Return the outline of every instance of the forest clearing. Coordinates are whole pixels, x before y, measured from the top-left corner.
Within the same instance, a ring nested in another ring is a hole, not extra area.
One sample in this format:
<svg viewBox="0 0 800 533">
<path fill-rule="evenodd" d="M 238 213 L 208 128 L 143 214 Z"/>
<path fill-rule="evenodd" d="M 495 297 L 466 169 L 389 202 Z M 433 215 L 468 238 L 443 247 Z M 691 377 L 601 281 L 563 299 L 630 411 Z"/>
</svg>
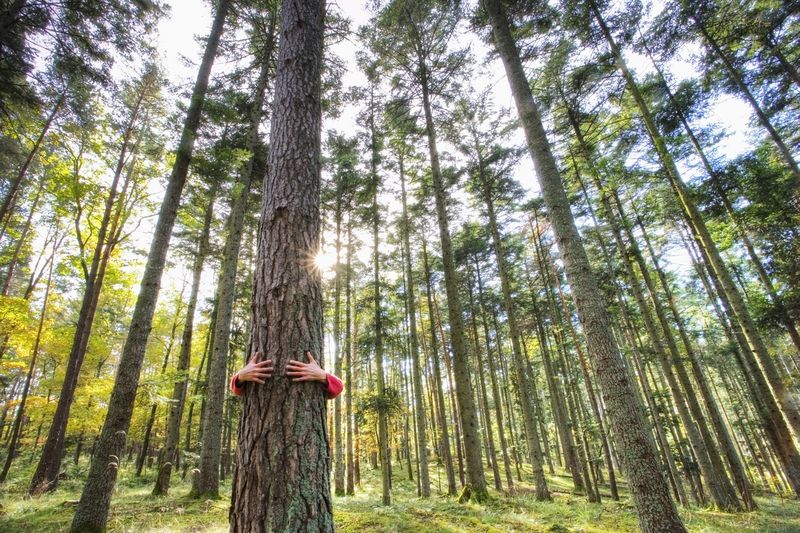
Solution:
<svg viewBox="0 0 800 533">
<path fill-rule="evenodd" d="M 800 9 L 792 2 L 725 0 L 469 0 L 301 0 L 7 0 L 0 7 L 0 531 L 175 531 L 288 532 L 377 531 L 642 531 L 648 533 L 699 531 L 800 531 Z"/>
</svg>

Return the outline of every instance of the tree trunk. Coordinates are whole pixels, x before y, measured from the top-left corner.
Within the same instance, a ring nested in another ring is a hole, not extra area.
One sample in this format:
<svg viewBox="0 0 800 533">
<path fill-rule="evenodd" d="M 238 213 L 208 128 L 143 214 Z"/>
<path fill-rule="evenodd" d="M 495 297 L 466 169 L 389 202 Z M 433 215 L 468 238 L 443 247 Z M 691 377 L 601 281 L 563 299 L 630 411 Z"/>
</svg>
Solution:
<svg viewBox="0 0 800 533">
<path fill-rule="evenodd" d="M 382 321 L 382 309 L 381 294 L 379 236 L 380 215 L 377 202 L 380 179 L 377 171 L 378 157 L 378 142 L 374 119 L 375 108 L 374 95 L 374 83 L 370 87 L 369 119 L 370 149 L 371 153 L 370 166 L 373 193 L 372 208 L 373 257 L 373 279 L 374 347 L 376 392 L 379 399 L 383 400 L 385 396 L 384 367 L 384 345 Z M 377 438 L 382 484 L 382 505 L 391 505 L 391 470 L 387 413 L 381 409 L 377 414 L 378 420 L 378 431 Z"/>
<path fill-rule="evenodd" d="M 416 436 L 418 452 L 420 495 L 424 497 L 430 497 L 430 486 L 426 428 L 427 424 L 423 399 L 422 369 L 420 361 L 416 311 L 415 282 L 412 269 L 410 239 L 410 222 L 408 217 L 403 160 L 401 154 L 400 163 L 400 171 L 402 212 L 401 229 L 405 254 L 404 270 L 406 281 L 406 298 L 409 320 L 409 336 L 412 370 L 412 380 L 415 411 Z"/>
<path fill-rule="evenodd" d="M 122 195 L 118 194 L 117 188 L 129 155 L 129 146 L 144 98 L 153 85 L 146 82 L 141 89 L 122 136 L 122 144 L 104 208 L 92 257 L 91 267 L 87 270 L 83 256 L 81 260 L 86 283 L 59 399 L 41 456 L 29 488 L 31 496 L 56 489 L 65 446 L 64 439 L 80 371 L 86 353 L 94 319 L 108 264 L 122 229 L 120 222 L 127 189 L 133 176 L 135 159 L 131 162 L 124 182 Z M 75 225 L 79 228 L 79 222 L 76 218 Z M 81 242 L 81 253 L 85 243 Z"/>
<path fill-rule="evenodd" d="M 180 437 L 180 430 L 188 383 L 188 375 L 194 330 L 194 320 L 202 273 L 209 246 L 209 238 L 218 184 L 214 183 L 211 187 L 204 217 L 204 222 L 194 260 L 192 285 L 187 305 L 186 314 L 176 369 L 181 377 L 174 384 L 166 430 L 167 434 L 157 478 L 152 492 L 155 496 L 168 494 L 172 470 L 177 460 L 177 449 Z"/>
<path fill-rule="evenodd" d="M 488 496 L 481 458 L 481 446 L 472 385 L 469 373 L 468 362 L 457 277 L 452 247 L 446 203 L 447 195 L 441 172 L 427 77 L 427 66 L 421 61 L 421 80 L 420 87 L 422 94 L 434 192 L 437 218 L 441 243 L 452 351 L 456 393 L 464 438 L 465 458 L 468 482 L 463 493 L 464 499 L 474 498 L 478 502 L 486 501 Z"/>
<path fill-rule="evenodd" d="M 346 459 L 346 495 L 354 495 L 355 482 L 354 471 L 355 466 L 353 444 L 354 439 L 353 430 L 353 417 L 352 392 L 354 388 L 352 367 L 354 358 L 353 353 L 356 344 L 351 336 L 353 332 L 353 317 L 351 281 L 352 267 L 352 231 L 351 210 L 348 214 L 347 231 L 348 238 L 347 245 L 347 255 L 345 281 L 345 340 L 344 344 L 345 362 L 345 389 Z"/>
<path fill-rule="evenodd" d="M 256 149 L 258 145 L 258 129 L 263 113 L 264 98 L 269 75 L 274 39 L 273 24 L 277 16 L 273 13 L 268 33 L 264 36 L 267 40 L 260 63 L 260 73 L 250 115 L 247 145 L 250 155 L 241 173 L 239 186 L 234 189 L 229 217 L 226 224 L 226 237 L 216 290 L 216 314 L 213 324 L 213 340 L 209 356 L 205 408 L 202 414 L 202 433 L 199 466 L 200 473 L 193 480 L 192 494 L 196 497 L 217 497 L 219 493 L 219 472 L 224 400 L 227 386 L 227 366 L 236 278 L 245 216 L 252 188 Z M 262 354 L 266 358 L 273 354 Z"/>
<path fill-rule="evenodd" d="M 744 81 L 741 74 L 717 41 L 708 31 L 700 18 L 693 9 L 689 7 L 692 12 L 690 16 L 694 22 L 697 29 L 717 56 L 719 57 L 732 80 L 753 110 L 762 126 L 766 129 L 770 137 L 775 144 L 779 152 L 796 179 L 800 179 L 800 169 L 790 150 L 765 113 Z"/>
<path fill-rule="evenodd" d="M 479 293 L 478 294 L 485 342 L 487 347 L 487 356 L 488 368 L 492 391 L 492 396 L 494 404 L 501 450 L 503 456 L 504 470 L 509 492 L 514 492 L 514 484 L 508 451 L 508 446 L 505 434 L 505 427 L 503 421 L 502 397 L 499 392 L 494 358 L 489 349 L 489 329 L 486 314 L 487 312 L 484 300 L 483 289 L 483 283 L 480 275 L 480 271 L 476 264 L 476 269 Z M 498 358 L 503 357 L 498 345 L 497 354 Z"/>
<path fill-rule="evenodd" d="M 496 47 L 503 61 L 527 139 L 529 147 L 554 229 L 559 249 L 586 337 L 598 382 L 607 405 L 615 436 L 637 510 L 642 531 L 685 531 L 659 466 L 654 447 L 646 432 L 644 419 L 638 407 L 634 391 L 612 333 L 611 320 L 598 289 L 571 213 L 568 200 L 519 56 L 509 28 L 507 19 L 498 0 L 484 0 L 483 4 L 489 15 L 493 29 Z"/>
<path fill-rule="evenodd" d="M 206 46 L 184 125 L 175 161 L 161 207 L 127 338 L 121 355 L 107 414 L 85 486 L 71 526 L 72 531 L 100 531 L 105 529 L 111 495 L 116 481 L 117 469 L 109 467 L 108 458 L 117 451 L 120 439 L 124 443 L 130 424 L 142 364 L 149 336 L 172 231 L 188 171 L 211 70 L 216 53 L 229 5 L 229 0 L 220 0 Z"/>
<path fill-rule="evenodd" d="M 16 453 L 17 446 L 20 434 L 23 417 L 30 387 L 38 356 L 44 322 L 46 317 L 47 308 L 53 276 L 53 272 L 55 261 L 55 257 L 50 264 L 48 278 L 42 305 L 42 310 L 40 315 L 38 327 L 31 354 L 31 360 L 22 390 L 21 397 L 13 424 L 10 436 L 7 456 L 2 471 L 0 471 L 0 483 L 4 483 Z M 53 252 L 55 256 L 56 248 L 54 248 Z"/>
<path fill-rule="evenodd" d="M 320 137 L 321 113 L 320 95 L 325 6 L 323 1 L 310 0 L 302 3 L 284 3 L 281 10 L 280 43 L 278 56 L 268 169 L 264 189 L 253 299 L 252 332 L 249 353 L 259 352 L 274 361 L 275 373 L 264 385 L 245 387 L 231 498 L 230 531 L 334 531 L 330 489 L 330 461 L 326 428 L 326 408 L 323 390 L 318 383 L 293 383 L 284 373 L 288 359 L 305 360 L 304 351 L 309 350 L 321 359 L 323 351 L 323 324 L 321 280 L 310 259 L 318 252 L 320 225 Z"/>
<path fill-rule="evenodd" d="M 503 306 L 507 317 L 512 346 L 512 354 L 515 368 L 522 407 L 523 419 L 527 441 L 529 460 L 532 466 L 536 497 L 537 501 L 546 501 L 551 499 L 543 469 L 543 460 L 538 433 L 532 410 L 533 406 L 531 394 L 537 394 L 526 377 L 525 367 L 520 345 L 520 335 L 516 315 L 516 307 L 512 299 L 507 260 L 501 236 L 499 232 L 493 199 L 486 183 L 485 171 L 481 161 L 480 178 L 484 184 L 482 198 L 487 209 L 489 228 L 500 279 L 503 298 Z M 551 395 L 557 392 L 551 389 Z"/>
<path fill-rule="evenodd" d="M 432 296 L 431 273 L 428 259 L 426 242 L 423 238 L 423 260 L 426 283 L 426 292 L 431 342 L 431 356 L 433 364 L 433 370 L 435 385 L 435 393 L 441 439 L 440 446 L 440 456 L 444 461 L 447 478 L 449 495 L 455 495 L 457 491 L 450 442 L 449 432 L 446 420 L 446 414 L 442 384 L 441 369 L 438 351 L 438 343 L 436 333 L 434 304 Z"/>
<path fill-rule="evenodd" d="M 17 197 L 20 187 L 34 158 L 38 152 L 45 137 L 62 107 L 66 99 L 66 93 L 62 93 L 54 105 L 44 124 L 40 133 L 17 174 L 11 183 L 0 207 L 0 222 L 3 222 L 10 214 Z"/>
<path fill-rule="evenodd" d="M 700 213 L 683 181 L 663 138 L 658 131 L 649 109 L 611 34 L 594 2 L 589 3 L 616 59 L 616 63 L 626 80 L 628 88 L 637 104 L 646 128 L 656 151 L 664 166 L 669 181 L 680 202 L 683 213 L 694 238 L 700 245 L 729 303 L 733 314 L 740 325 L 749 347 L 743 355 L 750 360 L 749 366 L 760 367 L 787 421 L 796 434 L 800 434 L 800 411 L 795 400 L 787 389 L 763 341 L 739 291 L 733 281 L 730 271 L 723 261 L 718 249 Z M 759 361 L 756 365 L 753 353 Z"/>
</svg>

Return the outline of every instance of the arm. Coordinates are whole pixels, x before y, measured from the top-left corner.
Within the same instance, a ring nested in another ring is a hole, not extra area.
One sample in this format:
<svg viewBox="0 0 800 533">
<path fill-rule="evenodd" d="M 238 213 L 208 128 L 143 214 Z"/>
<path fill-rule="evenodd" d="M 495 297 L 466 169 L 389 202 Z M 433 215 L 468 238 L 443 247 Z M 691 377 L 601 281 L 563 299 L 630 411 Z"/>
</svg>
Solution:
<svg viewBox="0 0 800 533">
<path fill-rule="evenodd" d="M 293 378 L 293 382 L 312 381 L 316 381 L 323 384 L 327 399 L 332 399 L 339 395 L 343 389 L 343 383 L 338 377 L 323 370 L 314 359 L 310 351 L 306 351 L 306 355 L 309 359 L 309 363 L 304 363 L 294 360 L 290 360 L 287 364 L 287 375 Z"/>
<path fill-rule="evenodd" d="M 272 360 L 268 360 L 257 362 L 261 352 L 256 352 L 246 366 L 233 375 L 230 384 L 230 389 L 235 396 L 241 396 L 244 392 L 244 382 L 251 381 L 258 383 L 263 384 L 265 379 L 270 377 L 273 371 Z"/>
</svg>

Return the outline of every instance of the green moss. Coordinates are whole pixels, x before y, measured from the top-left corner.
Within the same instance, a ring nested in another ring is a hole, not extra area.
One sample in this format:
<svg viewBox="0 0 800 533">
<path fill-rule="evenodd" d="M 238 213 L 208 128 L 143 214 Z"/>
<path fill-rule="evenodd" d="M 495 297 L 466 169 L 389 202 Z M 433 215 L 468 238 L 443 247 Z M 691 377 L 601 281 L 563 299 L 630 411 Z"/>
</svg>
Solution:
<svg viewBox="0 0 800 533">
<path fill-rule="evenodd" d="M 443 495 L 440 487 L 446 489 L 446 479 L 440 480 L 432 470 L 432 498 L 424 499 L 416 497 L 416 486 L 399 467 L 394 473 L 393 505 L 380 506 L 380 473 L 365 468 L 362 473 L 363 483 L 355 496 L 334 497 L 334 517 L 338 531 L 343 533 L 386 532 L 429 533 L 471 531 L 492 533 L 509 532 L 545 532 L 604 533 L 637 531 L 637 522 L 632 505 L 623 492 L 623 501 L 615 502 L 606 497 L 601 505 L 588 503 L 581 495 L 572 494 L 568 476 L 552 476 L 548 478 L 554 498 L 554 502 L 536 502 L 531 484 L 518 482 L 514 495 L 510 496 L 490 490 L 490 500 L 484 503 L 470 501 L 459 505 L 456 498 Z M 136 477 L 124 468 L 114 498 L 108 525 L 110 532 L 186 532 L 207 533 L 228 531 L 229 483 L 223 484 L 220 499 L 195 499 L 189 497 L 190 485 L 175 478 L 169 496 L 152 496 L 153 476 Z M 0 532 L 67 532 L 80 492 L 80 479 L 66 480 L 54 493 L 32 500 L 25 497 L 26 482 L 22 479 L 11 479 L 0 496 Z M 732 514 L 704 509 L 681 510 L 689 531 L 703 533 L 736 531 L 740 533 L 800 531 L 800 502 L 774 498 L 758 498 L 760 510 L 752 513 Z"/>
</svg>

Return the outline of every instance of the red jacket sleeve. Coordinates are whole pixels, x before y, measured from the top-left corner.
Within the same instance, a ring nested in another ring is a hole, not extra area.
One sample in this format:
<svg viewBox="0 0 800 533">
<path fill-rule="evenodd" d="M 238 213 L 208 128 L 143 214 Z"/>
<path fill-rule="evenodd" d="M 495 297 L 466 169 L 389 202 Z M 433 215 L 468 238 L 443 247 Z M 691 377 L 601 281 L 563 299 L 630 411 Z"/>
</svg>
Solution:
<svg viewBox="0 0 800 533">
<path fill-rule="evenodd" d="M 238 382 L 238 371 L 232 378 L 230 384 L 230 389 L 234 396 L 242 396 L 244 390 L 243 383 Z"/>
<path fill-rule="evenodd" d="M 344 387 L 343 383 L 339 378 L 332 374 L 328 373 L 326 378 L 325 391 L 327 399 L 333 399 L 341 393 Z M 233 375 L 230 382 L 230 389 L 234 396 L 243 396 L 244 388 L 242 382 L 237 382 L 238 373 Z"/>
<path fill-rule="evenodd" d="M 327 399 L 333 399 L 337 397 L 342 391 L 344 387 L 343 382 L 337 377 L 331 373 L 327 373 L 327 376 L 325 390 Z"/>
</svg>

